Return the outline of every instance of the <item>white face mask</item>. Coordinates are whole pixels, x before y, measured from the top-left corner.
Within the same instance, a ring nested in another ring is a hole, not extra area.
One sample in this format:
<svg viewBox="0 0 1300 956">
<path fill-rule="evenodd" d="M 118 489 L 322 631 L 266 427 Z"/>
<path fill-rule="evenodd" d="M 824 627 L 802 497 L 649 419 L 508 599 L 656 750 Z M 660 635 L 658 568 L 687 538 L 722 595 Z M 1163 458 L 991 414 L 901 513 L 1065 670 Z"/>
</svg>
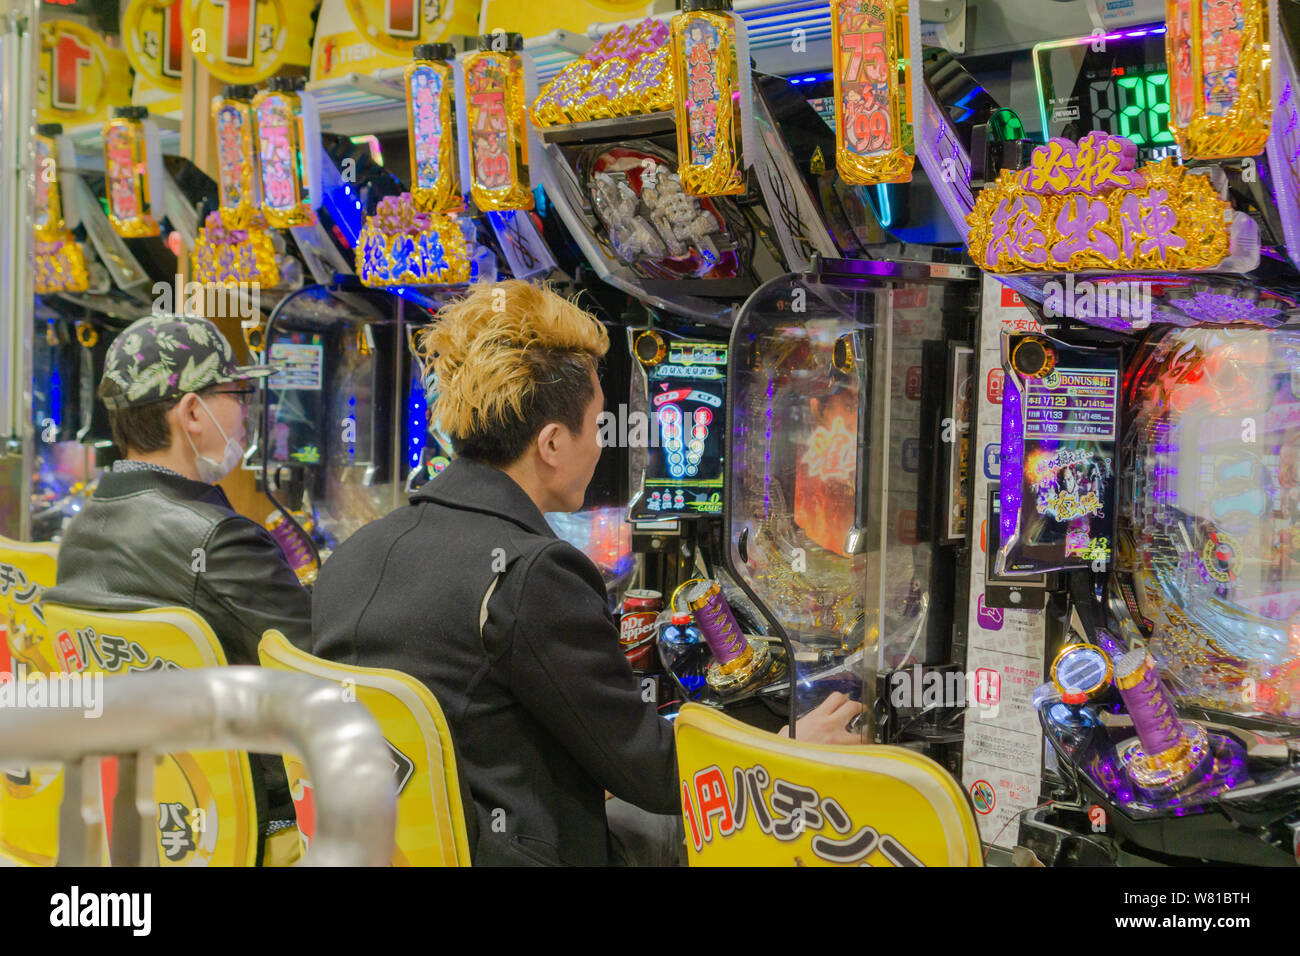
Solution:
<svg viewBox="0 0 1300 956">
<path fill-rule="evenodd" d="M 200 481 L 215 485 L 237 467 L 244 453 L 244 449 L 239 443 L 228 437 L 217 420 L 200 396 L 195 395 L 225 441 L 223 459 L 219 462 L 200 454 L 187 431 L 186 437 L 195 453 L 195 465 Z"/>
</svg>

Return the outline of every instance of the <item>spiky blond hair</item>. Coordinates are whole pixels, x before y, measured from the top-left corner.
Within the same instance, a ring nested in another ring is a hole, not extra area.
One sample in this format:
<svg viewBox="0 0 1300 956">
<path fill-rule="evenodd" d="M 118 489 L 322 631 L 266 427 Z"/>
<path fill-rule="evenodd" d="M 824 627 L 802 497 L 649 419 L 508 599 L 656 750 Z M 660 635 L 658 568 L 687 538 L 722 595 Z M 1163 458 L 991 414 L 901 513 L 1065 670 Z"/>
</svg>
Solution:
<svg viewBox="0 0 1300 956">
<path fill-rule="evenodd" d="M 451 439 L 458 454 L 502 465 L 516 460 L 544 424 L 559 421 L 577 433 L 594 392 L 589 372 L 609 349 L 609 334 L 592 315 L 550 289 L 518 279 L 478 285 L 466 297 L 440 310 L 437 322 L 421 335 L 421 350 L 428 370 L 436 376 L 438 395 L 431 413 Z"/>
</svg>

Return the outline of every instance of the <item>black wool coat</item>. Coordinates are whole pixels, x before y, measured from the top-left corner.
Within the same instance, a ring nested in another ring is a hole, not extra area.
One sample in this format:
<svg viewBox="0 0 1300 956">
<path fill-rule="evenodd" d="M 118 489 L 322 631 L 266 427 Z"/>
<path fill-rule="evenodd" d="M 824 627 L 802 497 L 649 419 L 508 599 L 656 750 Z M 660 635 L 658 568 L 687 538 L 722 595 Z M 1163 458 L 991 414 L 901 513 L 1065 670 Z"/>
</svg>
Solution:
<svg viewBox="0 0 1300 956">
<path fill-rule="evenodd" d="M 556 536 L 532 501 L 507 473 L 485 464 L 460 457 L 414 495 L 409 505 L 357 531 L 324 563 L 313 596 L 314 654 L 336 662 L 400 670 L 423 682 L 437 698 L 451 727 L 461 776 L 472 798 L 475 865 L 601 865 L 613 862 L 605 811 L 605 790 L 652 813 L 679 813 L 672 725 L 643 700 L 619 642 L 600 573 L 584 554 Z"/>
</svg>

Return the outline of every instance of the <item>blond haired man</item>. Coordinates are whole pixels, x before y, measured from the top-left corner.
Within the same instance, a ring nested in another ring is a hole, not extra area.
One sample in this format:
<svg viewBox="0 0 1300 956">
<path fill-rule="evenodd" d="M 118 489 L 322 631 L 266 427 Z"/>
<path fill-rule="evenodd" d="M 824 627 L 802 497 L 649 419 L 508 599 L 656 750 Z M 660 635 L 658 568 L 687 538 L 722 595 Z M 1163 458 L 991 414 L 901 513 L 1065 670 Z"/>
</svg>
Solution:
<svg viewBox="0 0 1300 956">
<path fill-rule="evenodd" d="M 516 280 L 478 287 L 465 299 L 444 309 L 423 340 L 440 389 L 434 412 L 458 457 L 403 508 L 355 533 L 324 564 L 313 597 L 314 653 L 339 662 L 398 669 L 423 681 L 436 695 L 450 723 L 472 818 L 475 865 L 601 865 L 637 859 L 670 861 L 681 834 L 674 749 L 671 725 L 643 700 L 621 649 L 600 574 L 584 553 L 556 537 L 542 515 L 579 509 L 599 458 L 598 418 L 605 402 L 595 368 L 610 346 L 607 332 L 593 317 L 551 291 Z M 612 837 L 605 792 L 657 817 L 658 824 L 636 821 L 641 845 L 633 850 L 630 835 Z M 812 739 L 839 740 L 849 713 L 838 712 L 831 723 L 809 723 Z M 641 852 L 654 843 L 662 853 Z"/>
</svg>

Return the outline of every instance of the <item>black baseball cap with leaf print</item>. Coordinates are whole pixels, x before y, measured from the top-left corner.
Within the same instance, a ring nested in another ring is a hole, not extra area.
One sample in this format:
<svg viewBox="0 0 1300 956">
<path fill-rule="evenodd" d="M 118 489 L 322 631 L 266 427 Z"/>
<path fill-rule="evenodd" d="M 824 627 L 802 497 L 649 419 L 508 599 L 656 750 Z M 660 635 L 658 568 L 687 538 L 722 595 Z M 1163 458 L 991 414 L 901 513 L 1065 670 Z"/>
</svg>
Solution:
<svg viewBox="0 0 1300 956">
<path fill-rule="evenodd" d="M 155 313 L 133 323 L 114 340 L 106 353 L 104 379 L 99 393 L 107 408 L 115 410 L 178 398 L 187 393 L 201 391 L 214 385 L 237 382 L 272 375 L 276 369 L 266 365 L 238 366 L 228 341 L 215 324 L 205 318 Z"/>
</svg>

